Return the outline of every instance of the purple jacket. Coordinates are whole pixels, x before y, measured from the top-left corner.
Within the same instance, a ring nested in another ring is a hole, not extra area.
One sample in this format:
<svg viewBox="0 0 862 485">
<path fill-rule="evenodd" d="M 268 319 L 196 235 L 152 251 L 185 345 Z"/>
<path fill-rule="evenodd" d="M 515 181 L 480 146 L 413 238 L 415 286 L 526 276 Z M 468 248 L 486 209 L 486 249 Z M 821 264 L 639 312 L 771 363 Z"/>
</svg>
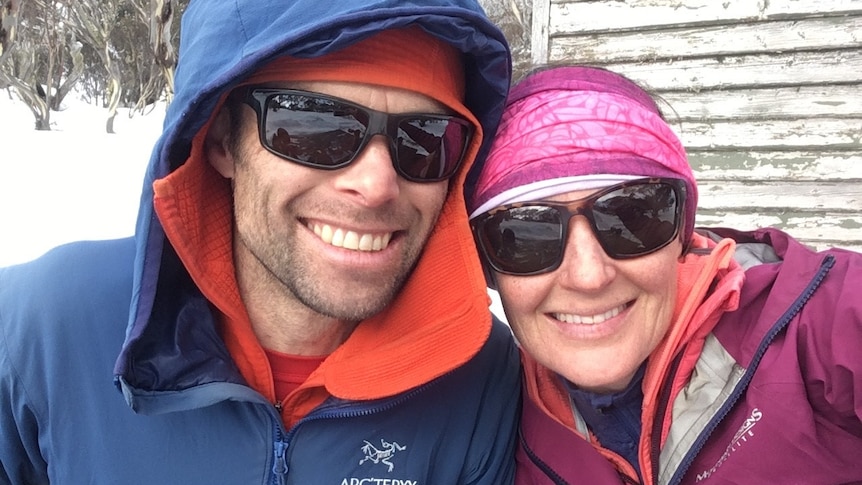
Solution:
<svg viewBox="0 0 862 485">
<path fill-rule="evenodd" d="M 643 470 L 645 484 L 835 484 L 862 483 L 862 296 L 862 254 L 836 249 L 815 253 L 779 230 L 764 229 L 749 233 L 712 228 L 712 239 L 731 238 L 738 242 L 735 258 L 746 270 L 738 310 L 722 315 L 695 363 L 671 366 L 668 376 L 691 371 L 688 382 L 675 398 L 659 399 L 660 408 L 654 410 L 653 435 L 660 435 L 662 415 L 672 420 L 663 447 L 656 438 L 649 445 L 654 466 Z M 517 484 L 582 484 L 637 483 L 636 479 L 620 472 L 582 436 L 549 417 L 525 396 L 518 454 Z"/>
</svg>

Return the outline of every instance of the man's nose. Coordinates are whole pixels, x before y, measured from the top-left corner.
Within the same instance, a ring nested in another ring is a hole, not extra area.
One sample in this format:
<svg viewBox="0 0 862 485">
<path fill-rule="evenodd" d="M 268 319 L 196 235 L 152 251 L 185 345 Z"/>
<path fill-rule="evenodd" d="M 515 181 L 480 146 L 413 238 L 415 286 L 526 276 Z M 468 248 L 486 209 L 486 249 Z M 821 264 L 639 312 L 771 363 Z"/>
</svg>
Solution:
<svg viewBox="0 0 862 485">
<path fill-rule="evenodd" d="M 339 171 L 336 181 L 336 188 L 358 198 L 361 204 L 371 207 L 380 206 L 397 198 L 400 192 L 399 177 L 394 168 L 387 138 L 382 135 L 377 135 L 370 140 L 349 166 Z"/>
</svg>

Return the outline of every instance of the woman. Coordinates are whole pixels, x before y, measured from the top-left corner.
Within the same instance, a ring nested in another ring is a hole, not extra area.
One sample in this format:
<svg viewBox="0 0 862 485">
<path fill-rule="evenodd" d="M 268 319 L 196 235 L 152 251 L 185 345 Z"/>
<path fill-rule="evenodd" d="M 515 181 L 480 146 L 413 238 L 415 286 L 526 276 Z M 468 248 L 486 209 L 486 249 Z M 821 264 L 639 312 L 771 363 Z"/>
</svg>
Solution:
<svg viewBox="0 0 862 485">
<path fill-rule="evenodd" d="M 650 95 L 629 80 L 606 70 L 585 67 L 556 67 L 534 73 L 512 89 L 498 136 L 472 192 L 471 224 L 492 285 L 499 291 L 505 313 L 521 346 L 525 375 L 521 438 L 518 454 L 518 483 L 628 483 L 667 484 L 862 483 L 862 304 L 855 295 L 862 282 L 862 255 L 838 249 L 815 253 L 776 228 L 744 232 L 727 229 L 693 230 L 698 189 L 683 148 Z"/>
</svg>

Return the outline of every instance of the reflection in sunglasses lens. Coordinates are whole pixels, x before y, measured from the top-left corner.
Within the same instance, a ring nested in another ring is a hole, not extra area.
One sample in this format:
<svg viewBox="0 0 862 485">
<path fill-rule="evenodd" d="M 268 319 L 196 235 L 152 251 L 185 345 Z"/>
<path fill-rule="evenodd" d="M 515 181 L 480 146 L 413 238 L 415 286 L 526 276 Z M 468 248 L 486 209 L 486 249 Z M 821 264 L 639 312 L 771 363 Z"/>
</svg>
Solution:
<svg viewBox="0 0 862 485">
<path fill-rule="evenodd" d="M 543 267 L 552 263 L 559 255 L 562 226 L 559 211 L 549 207 L 537 206 L 524 206 L 501 213 L 499 219 L 492 221 L 497 227 L 491 232 L 498 236 L 496 241 L 489 241 L 492 246 L 497 248 L 496 260 L 503 262 L 512 271 L 518 271 L 517 268 Z"/>
<path fill-rule="evenodd" d="M 470 138 L 471 126 L 468 122 L 455 116 L 439 114 L 392 114 L 378 111 L 325 95 L 300 91 L 258 88 L 249 90 L 246 102 L 255 109 L 259 117 L 262 144 L 270 151 L 286 159 L 311 167 L 337 169 L 350 164 L 364 148 L 371 138 L 379 134 L 386 135 L 389 139 L 393 164 L 398 174 L 414 182 L 434 182 L 444 180 L 452 176 L 461 164 Z"/>
<path fill-rule="evenodd" d="M 616 189 L 612 188 L 590 197 L 567 204 L 546 203 L 514 206 L 494 213 L 482 224 L 480 243 L 497 270 L 514 274 L 532 274 L 555 268 L 563 258 L 569 222 L 574 215 L 581 214 L 587 218 L 597 240 L 610 257 L 617 259 L 644 255 L 663 247 L 673 239 L 678 229 L 678 195 L 673 184 L 663 182 L 624 184 Z"/>
<path fill-rule="evenodd" d="M 598 239 L 615 253 L 619 255 L 630 255 L 648 252 L 660 246 L 669 240 L 675 231 L 676 200 L 673 188 L 668 185 L 653 184 L 628 187 L 606 195 L 594 203 L 592 210 L 594 223 Z"/>
<path fill-rule="evenodd" d="M 368 123 L 368 115 L 353 107 L 344 105 L 331 100 L 292 94 L 279 94 L 271 97 L 267 106 L 265 127 L 267 139 L 273 149 L 286 156 L 308 163 L 325 166 L 334 166 L 349 160 L 356 152 L 365 134 Z"/>
</svg>

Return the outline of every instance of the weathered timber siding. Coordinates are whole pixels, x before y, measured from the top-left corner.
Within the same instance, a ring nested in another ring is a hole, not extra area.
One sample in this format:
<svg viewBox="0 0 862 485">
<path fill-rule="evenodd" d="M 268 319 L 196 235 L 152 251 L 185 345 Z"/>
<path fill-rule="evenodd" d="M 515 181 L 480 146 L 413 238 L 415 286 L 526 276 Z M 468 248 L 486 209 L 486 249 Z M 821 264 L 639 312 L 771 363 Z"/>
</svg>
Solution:
<svg viewBox="0 0 862 485">
<path fill-rule="evenodd" d="M 599 65 L 626 75 L 647 87 L 666 102 L 665 113 L 686 146 L 701 192 L 697 224 L 730 226 L 746 229 L 764 226 L 778 226 L 816 248 L 835 246 L 862 251 L 862 0 L 533 0 L 532 59 L 534 65 L 565 62 Z"/>
</svg>

